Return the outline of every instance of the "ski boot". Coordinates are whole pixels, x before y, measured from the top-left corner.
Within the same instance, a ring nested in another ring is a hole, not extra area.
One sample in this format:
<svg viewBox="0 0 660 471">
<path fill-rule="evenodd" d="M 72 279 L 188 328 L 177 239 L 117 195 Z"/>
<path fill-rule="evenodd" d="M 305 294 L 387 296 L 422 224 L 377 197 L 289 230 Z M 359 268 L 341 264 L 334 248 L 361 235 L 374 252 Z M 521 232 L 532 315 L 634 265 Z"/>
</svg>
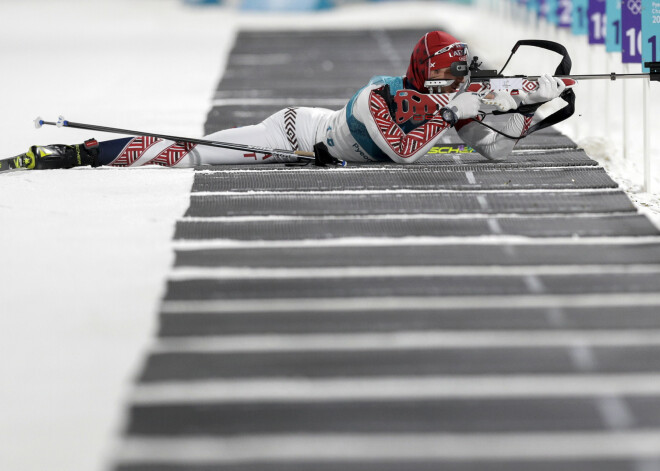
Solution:
<svg viewBox="0 0 660 471">
<path fill-rule="evenodd" d="M 91 139 L 82 144 L 72 145 L 57 144 L 44 146 L 31 146 L 29 150 L 25 153 L 8 159 L 0 160 L 0 172 L 16 169 L 36 169 L 40 170 L 47 169 L 66 169 L 81 166 L 89 165 L 96 167 L 100 165 L 98 162 L 98 141 Z"/>
</svg>

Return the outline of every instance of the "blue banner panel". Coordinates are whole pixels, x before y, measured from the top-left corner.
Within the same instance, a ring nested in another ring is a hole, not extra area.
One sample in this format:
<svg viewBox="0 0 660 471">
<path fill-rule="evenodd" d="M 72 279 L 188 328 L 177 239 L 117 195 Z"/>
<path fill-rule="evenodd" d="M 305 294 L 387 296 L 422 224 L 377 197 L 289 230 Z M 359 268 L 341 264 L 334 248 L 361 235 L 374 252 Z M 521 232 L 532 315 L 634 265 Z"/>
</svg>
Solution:
<svg viewBox="0 0 660 471">
<path fill-rule="evenodd" d="M 556 25 L 558 24 L 558 17 L 557 13 L 558 9 L 558 0 L 546 0 L 546 18 L 549 23 Z"/>
<path fill-rule="evenodd" d="M 606 48 L 607 52 L 621 52 L 621 40 L 622 36 L 621 31 L 621 0 L 606 0 L 606 19 L 607 23 L 606 40 Z"/>
<path fill-rule="evenodd" d="M 589 0 L 588 12 L 587 13 L 589 23 L 588 24 L 589 44 L 605 44 L 605 40 L 607 32 L 606 7 L 606 0 Z"/>
<path fill-rule="evenodd" d="M 622 63 L 641 63 L 641 58 L 642 34 L 641 29 L 641 4 L 642 0 L 622 0 L 621 10 L 622 20 Z"/>
<path fill-rule="evenodd" d="M 575 35 L 587 35 L 589 29 L 587 13 L 588 9 L 589 0 L 573 0 L 572 17 L 572 33 Z"/>
<path fill-rule="evenodd" d="M 649 69 L 643 66 L 644 62 L 655 62 L 660 61 L 660 0 L 642 0 L 641 23 L 642 21 L 642 60 L 643 71 L 648 73 Z"/>
</svg>

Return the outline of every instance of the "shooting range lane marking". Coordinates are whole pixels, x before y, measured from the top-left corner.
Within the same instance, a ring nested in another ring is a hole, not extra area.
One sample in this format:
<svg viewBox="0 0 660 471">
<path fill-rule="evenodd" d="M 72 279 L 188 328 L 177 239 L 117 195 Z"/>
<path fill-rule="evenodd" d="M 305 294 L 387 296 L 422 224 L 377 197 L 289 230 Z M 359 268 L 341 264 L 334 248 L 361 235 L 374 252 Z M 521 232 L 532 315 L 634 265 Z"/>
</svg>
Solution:
<svg viewBox="0 0 660 471">
<path fill-rule="evenodd" d="M 538 276 L 595 275 L 660 274 L 660 264 L 599 265 L 460 265 L 438 266 L 376 266 L 306 267 L 302 268 L 290 267 L 275 268 L 263 267 L 174 267 L 168 276 L 169 280 L 174 281 L 208 279 L 280 279 L 377 278 L 434 277 L 470 277 L 477 276 L 500 277 L 522 277 L 527 288 L 531 294 L 542 294 L 547 292 L 542 280 Z"/>
<path fill-rule="evenodd" d="M 491 209 L 488 203 L 487 198 L 485 195 L 477 195 L 476 198 L 482 210 L 487 211 Z"/>
<path fill-rule="evenodd" d="M 572 343 L 569 347 L 569 353 L 573 366 L 576 371 L 587 373 L 597 371 L 598 365 L 595 354 L 589 344 L 581 339 Z M 566 316 L 562 309 L 558 307 L 552 307 L 545 312 L 550 324 L 557 328 L 566 329 L 568 328 Z"/>
<path fill-rule="evenodd" d="M 525 285 L 531 294 L 543 294 L 547 291 L 541 279 L 537 277 L 538 273 L 529 273 L 523 276 L 523 281 Z"/>
<path fill-rule="evenodd" d="M 592 345 L 584 339 L 576 339 L 569 347 L 569 355 L 570 353 L 572 363 L 575 369 L 580 372 L 587 373 L 597 371 L 598 367 L 598 363 L 595 355 L 592 349 Z"/>
<path fill-rule="evenodd" d="M 567 246 L 616 245 L 629 245 L 660 244 L 660 236 L 614 236 L 592 237 L 548 237 L 536 238 L 512 235 L 482 235 L 461 237 L 453 236 L 440 237 L 432 236 L 412 236 L 399 238 L 383 237 L 351 237 L 327 239 L 275 240 L 243 240 L 222 238 L 201 240 L 189 239 L 175 239 L 172 244 L 176 250 L 189 251 L 213 249 L 272 248 L 360 247 L 397 247 L 404 244 L 417 247 L 430 246 L 464 245 L 497 246 L 501 244 L 528 246 L 544 246 L 548 245 Z"/>
<path fill-rule="evenodd" d="M 275 378 L 226 379 L 146 382 L 140 382 L 130 397 L 131 403 L 138 405 L 217 403 L 286 402 L 364 401 L 450 399 L 544 398 L 559 397 L 571 398 L 613 396 L 648 396 L 660 394 L 660 374 L 655 373 L 643 374 L 596 374 L 586 375 L 560 374 L 452 376 L 407 377 L 343 378 L 300 379 L 283 377 Z"/>
<path fill-rule="evenodd" d="M 617 431 L 630 429 L 634 427 L 636 421 L 632 412 L 625 400 L 619 395 L 609 395 L 596 398 L 596 404 L 604 423 L 608 429 Z"/>
<path fill-rule="evenodd" d="M 503 461 L 531 460 L 656 458 L 660 456 L 660 430 L 649 429 L 638 431 L 616 432 L 493 433 L 469 434 L 380 434 L 376 435 L 358 434 L 291 434 L 259 435 L 225 438 L 196 437 L 158 438 L 128 437 L 119 453 L 120 463 L 144 463 L 217 464 L 267 462 L 325 462 L 331 460 L 381 461 L 386 460 L 434 460 L 471 461 L 480 460 Z"/>
<path fill-rule="evenodd" d="M 250 313 L 261 312 L 275 315 L 279 313 L 300 312 L 351 311 L 357 310 L 372 311 L 395 310 L 421 310 L 425 309 L 444 310 L 454 309 L 459 310 L 486 309 L 495 306 L 507 306 L 512 308 L 587 307 L 613 307 L 660 306 L 660 293 L 594 293 L 596 294 L 562 295 L 480 295 L 475 296 L 383 297 L 323 298 L 306 299 L 302 298 L 212 300 L 175 300 L 164 301 L 161 305 L 161 313 L 193 313 L 206 312 L 215 314 L 228 313 Z"/>
<path fill-rule="evenodd" d="M 527 330 L 503 331 L 499 330 L 471 332 L 461 331 L 446 331 L 374 333 L 289 334 L 242 335 L 159 338 L 152 350 L 153 353 L 226 353 L 251 352 L 329 352 L 346 351 L 357 352 L 386 350 L 391 351 L 467 349 L 552 348 L 573 348 L 577 345 L 606 348 L 653 347 L 660 346 L 660 329 L 641 329 L 637 330 L 615 331 L 610 330 L 542 331 Z M 584 368 L 579 368 L 586 372 L 594 372 L 597 367 L 595 359 L 586 358 Z"/>
<path fill-rule="evenodd" d="M 489 218 L 487 220 L 488 227 L 492 234 L 499 235 L 503 234 L 504 232 L 502 228 L 497 219 Z"/>
<path fill-rule="evenodd" d="M 504 243 L 500 245 L 500 246 L 505 254 L 511 259 L 515 259 L 517 256 L 517 252 L 515 246 L 512 244 Z"/>
<path fill-rule="evenodd" d="M 572 343 L 569 348 L 569 352 L 572 363 L 576 370 L 582 372 L 592 372 L 597 370 L 597 363 L 595 355 L 589 344 L 582 339 Z M 566 328 L 566 318 L 563 312 L 557 308 L 553 308 L 548 314 L 552 323 L 553 321 L 557 327 Z"/>
</svg>

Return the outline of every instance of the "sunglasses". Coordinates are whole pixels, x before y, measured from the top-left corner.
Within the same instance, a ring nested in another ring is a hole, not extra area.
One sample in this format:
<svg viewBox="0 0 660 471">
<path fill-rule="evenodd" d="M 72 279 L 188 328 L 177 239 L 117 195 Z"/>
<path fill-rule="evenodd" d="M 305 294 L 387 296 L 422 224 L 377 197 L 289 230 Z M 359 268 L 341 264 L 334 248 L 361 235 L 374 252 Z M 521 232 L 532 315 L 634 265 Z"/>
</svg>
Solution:
<svg viewBox="0 0 660 471">
<path fill-rule="evenodd" d="M 468 48 L 467 44 L 458 42 L 450 45 L 430 55 L 420 62 L 425 62 L 434 57 L 451 51 L 455 49 L 460 49 L 461 51 L 453 55 L 460 56 L 468 56 Z"/>
</svg>

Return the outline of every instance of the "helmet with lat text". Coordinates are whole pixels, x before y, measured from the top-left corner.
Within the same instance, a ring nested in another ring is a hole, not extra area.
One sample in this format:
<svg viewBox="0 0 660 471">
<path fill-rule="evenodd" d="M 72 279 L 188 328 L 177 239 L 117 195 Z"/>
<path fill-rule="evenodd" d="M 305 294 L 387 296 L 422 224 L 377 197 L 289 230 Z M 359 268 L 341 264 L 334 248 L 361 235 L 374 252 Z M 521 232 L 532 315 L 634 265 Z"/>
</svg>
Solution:
<svg viewBox="0 0 660 471">
<path fill-rule="evenodd" d="M 449 87 L 453 84 L 453 88 L 462 91 L 467 88 L 469 82 L 468 51 L 467 44 L 461 42 L 453 36 L 443 31 L 432 31 L 424 35 L 415 45 L 406 74 L 406 80 L 415 90 L 425 93 L 433 92 L 434 87 L 443 88 Z M 448 68 L 452 77 L 438 80 L 430 77 L 434 71 Z"/>
</svg>

